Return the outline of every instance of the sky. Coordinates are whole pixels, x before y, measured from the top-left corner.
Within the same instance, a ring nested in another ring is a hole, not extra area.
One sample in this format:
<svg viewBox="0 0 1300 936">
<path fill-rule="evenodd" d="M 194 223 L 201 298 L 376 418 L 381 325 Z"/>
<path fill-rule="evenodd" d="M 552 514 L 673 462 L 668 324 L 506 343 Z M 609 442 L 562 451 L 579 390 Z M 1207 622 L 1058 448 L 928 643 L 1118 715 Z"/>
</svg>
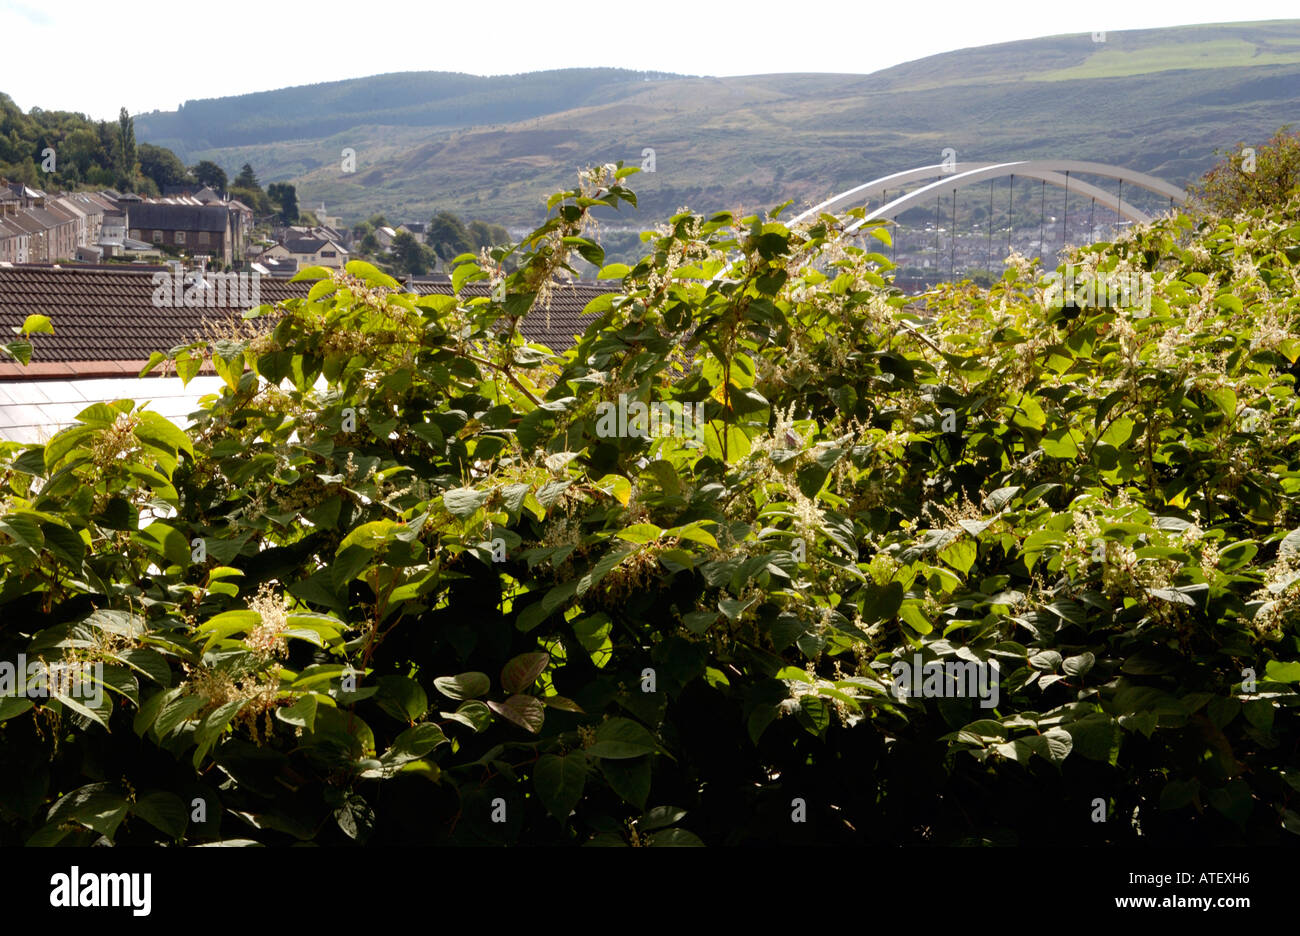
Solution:
<svg viewBox="0 0 1300 936">
<path fill-rule="evenodd" d="M 498 0 L 448 3 L 444 0 L 320 0 L 313 4 L 231 1 L 214 4 L 161 4 L 119 12 L 101 0 L 0 0 L 0 34 L 5 37 L 0 86 L 23 109 L 74 110 L 98 119 L 113 119 L 124 105 L 131 113 L 175 109 L 181 102 L 398 71 L 454 71 L 488 75 L 574 67 L 611 67 L 717 76 L 789 72 L 869 72 L 945 51 L 1051 35 L 1300 17 L 1297 0 L 1091 0 L 1084 3 L 1020 0 L 974 3 L 967 0 L 819 0 L 791 5 L 774 0 L 638 0 L 569 4 Z"/>
</svg>

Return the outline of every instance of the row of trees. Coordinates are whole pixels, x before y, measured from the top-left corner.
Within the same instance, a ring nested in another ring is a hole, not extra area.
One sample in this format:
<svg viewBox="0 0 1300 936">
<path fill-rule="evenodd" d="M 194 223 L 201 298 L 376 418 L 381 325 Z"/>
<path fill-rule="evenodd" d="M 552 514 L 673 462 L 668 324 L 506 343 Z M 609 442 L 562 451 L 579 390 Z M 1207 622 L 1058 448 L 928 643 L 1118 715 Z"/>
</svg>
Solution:
<svg viewBox="0 0 1300 936">
<path fill-rule="evenodd" d="M 396 272 L 413 275 L 421 275 L 442 266 L 449 270 L 454 258 L 464 253 L 476 253 L 483 249 L 500 246 L 509 243 L 509 235 L 504 227 L 479 220 L 465 222 L 454 213 L 443 211 L 434 214 L 423 240 L 405 231 L 398 231 L 391 246 L 391 265 Z M 389 223 L 383 214 L 377 214 L 352 228 L 359 254 L 375 256 L 381 247 L 375 232 Z"/>
<path fill-rule="evenodd" d="M 258 216 L 276 215 L 284 223 L 296 223 L 300 215 L 295 187 L 287 183 L 273 183 L 264 190 L 251 165 L 246 162 L 232 182 L 220 165 L 206 159 L 188 168 L 170 148 L 135 141 L 134 119 L 124 107 L 116 123 L 90 120 L 83 114 L 42 110 L 34 107 L 25 115 L 7 94 L 0 94 L 0 176 L 45 189 L 108 188 L 150 196 L 162 195 L 170 186 L 190 185 L 206 186 L 247 203 Z"/>
<path fill-rule="evenodd" d="M 93 121 L 82 114 L 33 108 L 25 115 L 8 95 L 0 93 L 0 176 L 43 188 L 74 188 L 82 186 L 99 186 L 154 195 L 156 186 L 148 173 L 143 171 L 146 147 L 136 147 L 133 118 L 123 108 L 117 122 Z M 170 151 L 161 150 L 174 159 Z"/>
</svg>

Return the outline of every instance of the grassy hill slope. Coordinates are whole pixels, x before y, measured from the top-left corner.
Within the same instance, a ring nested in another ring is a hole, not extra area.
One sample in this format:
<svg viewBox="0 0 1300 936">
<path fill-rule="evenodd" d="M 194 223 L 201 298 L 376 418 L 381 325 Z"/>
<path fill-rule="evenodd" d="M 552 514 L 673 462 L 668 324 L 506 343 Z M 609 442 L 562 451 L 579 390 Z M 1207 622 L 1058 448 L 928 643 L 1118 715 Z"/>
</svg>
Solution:
<svg viewBox="0 0 1300 936">
<path fill-rule="evenodd" d="M 944 147 L 954 147 L 962 160 L 1068 156 L 1122 164 L 1186 184 L 1212 165 L 1214 150 L 1262 138 L 1297 116 L 1295 88 L 1300 87 L 1300 20 L 1111 32 L 1100 44 L 1087 33 L 1006 43 L 938 55 L 866 75 L 816 74 L 709 78 L 584 69 L 492 78 L 412 72 L 186 104 L 180 112 L 139 115 L 137 136 L 231 168 L 250 160 L 264 180 L 295 180 L 305 207 L 324 200 L 330 211 L 351 219 L 382 211 L 405 218 L 422 218 L 441 208 L 518 225 L 538 219 L 545 194 L 570 183 L 581 165 L 620 159 L 639 165 L 644 147 L 656 150 L 657 173 L 639 177 L 643 224 L 683 206 L 759 208 L 791 198 L 802 204 L 883 173 L 936 161 Z M 341 172 L 341 150 L 356 150 L 357 172 Z"/>
</svg>

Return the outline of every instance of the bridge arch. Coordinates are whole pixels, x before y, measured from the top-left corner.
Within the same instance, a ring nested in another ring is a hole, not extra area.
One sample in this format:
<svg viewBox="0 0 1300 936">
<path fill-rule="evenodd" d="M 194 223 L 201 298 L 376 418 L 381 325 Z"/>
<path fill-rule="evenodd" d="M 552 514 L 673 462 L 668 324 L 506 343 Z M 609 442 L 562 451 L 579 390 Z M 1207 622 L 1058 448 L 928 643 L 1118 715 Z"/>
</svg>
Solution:
<svg viewBox="0 0 1300 936">
<path fill-rule="evenodd" d="M 792 224 L 828 211 L 833 212 L 857 203 L 881 197 L 891 189 L 930 179 L 934 181 L 878 207 L 847 228 L 851 233 L 872 220 L 896 217 L 903 212 L 927 202 L 938 192 L 963 187 L 980 181 L 1009 176 L 1033 178 L 1090 198 L 1128 220 L 1143 223 L 1150 220 L 1149 216 L 1122 198 L 1080 179 L 1072 178 L 1071 174 L 1095 175 L 1118 180 L 1121 188 L 1126 183 L 1171 199 L 1176 204 L 1184 204 L 1187 196 L 1183 190 L 1154 176 L 1121 167 L 1089 161 L 1066 159 L 1045 159 L 992 163 L 962 163 L 932 165 L 890 174 L 839 193 L 795 217 Z"/>
</svg>

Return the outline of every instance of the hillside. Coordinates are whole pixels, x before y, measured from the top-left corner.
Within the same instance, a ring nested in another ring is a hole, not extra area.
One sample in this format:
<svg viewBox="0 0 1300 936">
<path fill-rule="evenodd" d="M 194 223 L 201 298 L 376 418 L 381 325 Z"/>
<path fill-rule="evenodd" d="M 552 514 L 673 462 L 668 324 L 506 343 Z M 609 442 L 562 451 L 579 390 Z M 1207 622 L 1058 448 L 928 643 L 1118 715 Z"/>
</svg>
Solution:
<svg viewBox="0 0 1300 936">
<path fill-rule="evenodd" d="M 417 219 L 445 209 L 519 225 L 538 219 L 544 194 L 571 183 L 580 165 L 621 159 L 638 165 L 645 146 L 656 151 L 657 173 L 639 178 L 643 225 L 685 205 L 755 209 L 791 198 L 803 203 L 892 170 L 937 161 L 943 147 L 954 147 L 962 160 L 1068 156 L 1122 164 L 1186 184 L 1212 165 L 1214 150 L 1261 138 L 1296 117 L 1294 88 L 1300 87 L 1300 20 L 1113 32 L 1097 44 L 1088 33 L 1028 40 L 945 53 L 870 74 L 762 75 L 731 78 L 668 76 L 615 70 L 580 69 L 491 78 L 437 73 L 396 74 L 186 104 L 181 111 L 137 116 L 138 138 L 171 147 L 188 161 L 211 158 L 230 170 L 249 160 L 264 179 L 296 181 L 305 206 L 325 201 L 330 211 L 351 220 L 379 211 Z M 341 172 L 342 149 L 356 150 L 357 172 Z"/>
</svg>

